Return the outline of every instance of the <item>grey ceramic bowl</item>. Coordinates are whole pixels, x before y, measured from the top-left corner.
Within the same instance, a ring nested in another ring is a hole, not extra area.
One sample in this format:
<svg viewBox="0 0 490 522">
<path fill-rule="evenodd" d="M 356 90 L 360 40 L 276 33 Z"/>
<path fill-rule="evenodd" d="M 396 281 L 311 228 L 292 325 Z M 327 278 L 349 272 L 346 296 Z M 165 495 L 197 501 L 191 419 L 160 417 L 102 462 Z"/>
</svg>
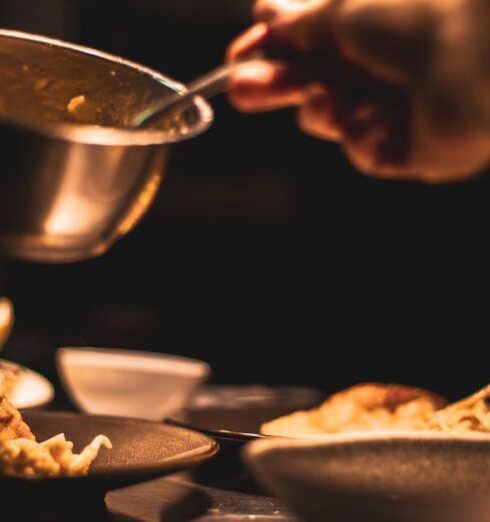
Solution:
<svg viewBox="0 0 490 522">
<path fill-rule="evenodd" d="M 243 453 L 244 460 L 258 482 L 269 491 L 276 495 L 304 519 L 314 521 L 344 521 L 367 520 L 386 521 L 400 520 L 459 521 L 488 520 L 488 500 L 490 496 L 490 436 L 483 434 L 450 434 L 426 432 L 374 432 L 366 433 L 333 435 L 321 440 L 306 440 L 269 438 L 253 442 L 246 447 Z"/>
</svg>

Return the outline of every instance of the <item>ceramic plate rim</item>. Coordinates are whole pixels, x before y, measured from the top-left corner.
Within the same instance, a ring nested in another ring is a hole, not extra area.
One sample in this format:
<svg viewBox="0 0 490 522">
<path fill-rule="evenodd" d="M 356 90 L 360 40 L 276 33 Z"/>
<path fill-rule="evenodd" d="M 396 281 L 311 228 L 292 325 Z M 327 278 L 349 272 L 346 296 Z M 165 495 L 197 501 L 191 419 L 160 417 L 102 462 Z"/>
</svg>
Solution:
<svg viewBox="0 0 490 522">
<path fill-rule="evenodd" d="M 166 418 L 165 422 L 170 425 L 186 429 L 199 432 L 212 437 L 217 437 L 228 440 L 246 442 L 270 438 L 270 436 L 257 433 L 250 433 L 224 429 L 202 428 L 176 419 L 172 417 Z"/>
<path fill-rule="evenodd" d="M 177 414 L 173 414 L 165 419 L 166 423 L 206 434 L 212 437 L 217 437 L 223 440 L 238 442 L 249 442 L 257 440 L 267 439 L 272 436 L 257 432 L 253 432 L 230 429 L 214 427 L 202 427 L 197 424 L 175 416 L 182 412 L 177 412 Z M 261 385 L 273 391 L 297 392 L 309 394 L 316 394 L 320 397 L 323 393 L 320 389 L 303 386 L 297 386 L 293 385 L 285 386 Z M 247 388 L 247 385 L 216 385 L 210 384 L 210 388 L 233 388 L 238 389 L 243 388 Z M 205 411 L 206 407 L 201 409 Z M 185 414 L 186 408 L 183 409 Z"/>
<path fill-rule="evenodd" d="M 44 395 L 42 395 L 36 400 L 26 403 L 21 403 L 11 400 L 12 405 L 18 409 L 26 410 L 46 405 L 50 403 L 54 398 L 55 394 L 55 390 L 53 385 L 48 378 L 43 375 L 42 374 L 23 365 L 7 359 L 0 358 L 0 365 L 4 364 L 20 370 L 28 377 L 33 378 L 44 386 Z M 21 385 L 20 381 L 18 385 Z"/>
<path fill-rule="evenodd" d="M 217 454 L 220 449 L 219 443 L 212 438 L 197 431 L 179 427 L 167 426 L 192 433 L 201 437 L 208 443 L 209 448 L 195 455 L 192 451 L 168 458 L 156 464 L 138 464 L 125 466 L 122 470 L 109 472 L 94 472 L 84 476 L 64 477 L 24 478 L 20 477 L 0 476 L 0 484 L 4 482 L 24 484 L 33 484 L 40 485 L 67 482 L 73 483 L 80 482 L 95 482 L 99 480 L 110 479 L 124 480 L 130 477 L 141 476 L 163 475 L 204 462 Z M 27 414 L 39 417 L 60 417 L 67 416 L 82 419 L 88 417 L 111 420 L 142 424 L 161 425 L 162 423 L 150 420 L 108 415 L 85 414 L 68 411 L 34 411 Z"/>
<path fill-rule="evenodd" d="M 359 443 L 381 443 L 397 441 L 414 442 L 472 442 L 490 445 L 490 433 L 476 432 L 435 432 L 423 430 L 375 430 L 371 431 L 327 434 L 323 437 L 309 438 L 267 436 L 248 445 L 244 449 L 245 455 L 250 456 L 258 455 L 277 450 L 296 450 L 348 445 L 355 445 Z"/>
<path fill-rule="evenodd" d="M 58 347 L 55 354 L 56 364 L 59 369 L 69 365 L 76 366 L 104 368 L 108 367 L 116 369 L 127 369 L 124 364 L 112 366 L 95 361 L 98 356 L 111 355 L 119 358 L 121 361 L 125 359 L 139 359 L 140 361 L 147 360 L 173 363 L 173 368 L 166 369 L 166 373 L 181 375 L 196 378 L 207 378 L 211 372 L 211 366 L 205 361 L 201 360 L 168 353 L 155 352 L 144 350 L 133 350 L 129 349 L 87 346 L 69 346 L 67 345 Z M 162 368 L 145 365 L 137 368 L 138 370 L 157 373 L 161 373 Z M 87 361 L 67 360 L 68 357 L 79 355 L 88 359 Z M 91 362 L 88 360 L 91 355 L 93 358 Z"/>
</svg>

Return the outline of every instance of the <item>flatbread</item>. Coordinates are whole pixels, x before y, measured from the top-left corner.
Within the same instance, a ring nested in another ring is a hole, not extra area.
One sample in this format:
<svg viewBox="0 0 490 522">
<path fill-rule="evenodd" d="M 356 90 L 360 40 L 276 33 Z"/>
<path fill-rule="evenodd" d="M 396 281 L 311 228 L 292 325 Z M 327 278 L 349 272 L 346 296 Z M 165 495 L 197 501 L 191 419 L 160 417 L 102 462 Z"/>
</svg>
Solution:
<svg viewBox="0 0 490 522">
<path fill-rule="evenodd" d="M 261 428 L 261 433 L 267 435 L 307 438 L 315 438 L 334 433 L 354 431 L 368 431 L 384 429 L 427 429 L 432 414 L 447 404 L 446 400 L 438 395 L 423 389 L 396 384 L 365 383 L 357 385 L 332 395 L 320 407 L 307 411 L 299 411 L 263 424 Z"/>
</svg>

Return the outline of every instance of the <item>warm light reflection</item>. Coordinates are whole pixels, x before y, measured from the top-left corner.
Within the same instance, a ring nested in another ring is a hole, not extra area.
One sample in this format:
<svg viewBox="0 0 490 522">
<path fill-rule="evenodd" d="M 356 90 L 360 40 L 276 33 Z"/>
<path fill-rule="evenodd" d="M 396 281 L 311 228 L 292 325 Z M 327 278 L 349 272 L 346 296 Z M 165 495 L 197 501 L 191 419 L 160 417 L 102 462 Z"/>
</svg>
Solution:
<svg viewBox="0 0 490 522">
<path fill-rule="evenodd" d="M 75 195 L 59 198 L 59 203 L 57 203 L 47 219 L 45 223 L 45 232 L 54 235 L 82 235 L 86 232 L 88 223 L 93 220 L 98 212 L 94 212 L 94 209 L 86 199 Z"/>
<path fill-rule="evenodd" d="M 129 232 L 138 222 L 148 209 L 152 202 L 158 190 L 162 180 L 162 168 L 163 158 L 157 162 L 158 164 L 153 170 L 153 171 L 132 207 L 118 227 L 118 233 L 123 235 Z"/>
<path fill-rule="evenodd" d="M 89 237 L 98 231 L 107 221 L 107 212 L 113 209 L 113 205 L 108 205 L 106 201 L 108 197 L 112 199 L 121 195 L 121 190 L 125 187 L 118 187 L 115 177 L 119 172 L 118 165 L 121 161 L 121 151 L 106 149 L 101 153 L 99 158 L 94 158 L 96 153 L 95 149 L 90 152 L 91 156 L 89 159 L 86 146 L 72 146 L 65 162 L 65 170 L 66 174 L 56 193 L 48 215 L 44 222 L 44 232 L 49 235 L 70 236 L 76 236 L 85 235 Z M 100 186 L 97 182 L 97 177 L 99 172 L 104 174 L 104 186 Z M 107 181 L 106 177 L 109 172 L 114 172 L 114 178 Z M 88 169 L 94 169 L 93 165 L 97 166 L 93 172 L 87 172 Z"/>
<path fill-rule="evenodd" d="M 7 299 L 4 298 L 0 299 L 0 327 L 1 327 L 9 321 L 11 317 L 12 313 L 12 305 L 10 301 Z"/>
</svg>

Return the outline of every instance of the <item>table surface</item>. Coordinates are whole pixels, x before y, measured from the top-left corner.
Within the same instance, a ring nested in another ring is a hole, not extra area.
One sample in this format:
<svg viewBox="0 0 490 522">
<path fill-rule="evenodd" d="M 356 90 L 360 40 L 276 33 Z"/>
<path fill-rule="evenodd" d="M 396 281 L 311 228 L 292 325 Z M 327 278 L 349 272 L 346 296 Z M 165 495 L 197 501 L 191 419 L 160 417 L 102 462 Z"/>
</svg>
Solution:
<svg viewBox="0 0 490 522">
<path fill-rule="evenodd" d="M 112 521 L 157 522 L 250 522 L 299 522 L 278 500 L 243 486 L 239 481 L 229 480 L 221 485 L 215 483 L 211 484 L 205 482 L 192 472 L 188 471 L 179 473 L 109 492 L 104 499 L 92 499 L 81 489 L 78 497 L 65 502 L 61 499 L 49 500 L 38 498 L 16 505 L 15 519 L 32 522 L 108 522 Z"/>
<path fill-rule="evenodd" d="M 110 516 L 109 520 L 131 520 L 145 522 L 185 522 L 189 521 L 202 522 L 239 522 L 243 521 L 266 522 L 293 522 L 297 521 L 277 499 L 249 491 L 241 486 L 239 482 L 230 480 L 222 487 L 212 486 L 197 482 L 190 473 L 180 473 L 170 476 L 111 492 L 106 497 L 106 505 Z"/>
<path fill-rule="evenodd" d="M 148 522 L 216 522 L 220 521 L 229 522 L 297 522 L 297 518 L 293 516 L 279 500 L 265 494 L 246 473 L 245 469 L 239 462 L 238 453 L 241 442 L 227 442 L 219 440 L 221 449 L 217 456 L 195 469 L 175 474 L 110 492 L 106 495 L 105 503 L 100 499 L 90 505 L 82 490 L 75 509 L 71 506 L 27 506 L 24 519 L 33 522 L 87 522 L 127 521 Z M 77 411 L 60 389 L 53 403 L 43 409 L 53 411 Z M 254 418 L 250 419 L 241 408 L 241 416 L 247 418 L 249 422 L 255 422 Z M 217 389 L 223 393 L 222 387 L 205 389 Z M 251 387 L 245 387 L 249 395 Z M 312 400 L 318 400 L 314 394 Z"/>
</svg>

